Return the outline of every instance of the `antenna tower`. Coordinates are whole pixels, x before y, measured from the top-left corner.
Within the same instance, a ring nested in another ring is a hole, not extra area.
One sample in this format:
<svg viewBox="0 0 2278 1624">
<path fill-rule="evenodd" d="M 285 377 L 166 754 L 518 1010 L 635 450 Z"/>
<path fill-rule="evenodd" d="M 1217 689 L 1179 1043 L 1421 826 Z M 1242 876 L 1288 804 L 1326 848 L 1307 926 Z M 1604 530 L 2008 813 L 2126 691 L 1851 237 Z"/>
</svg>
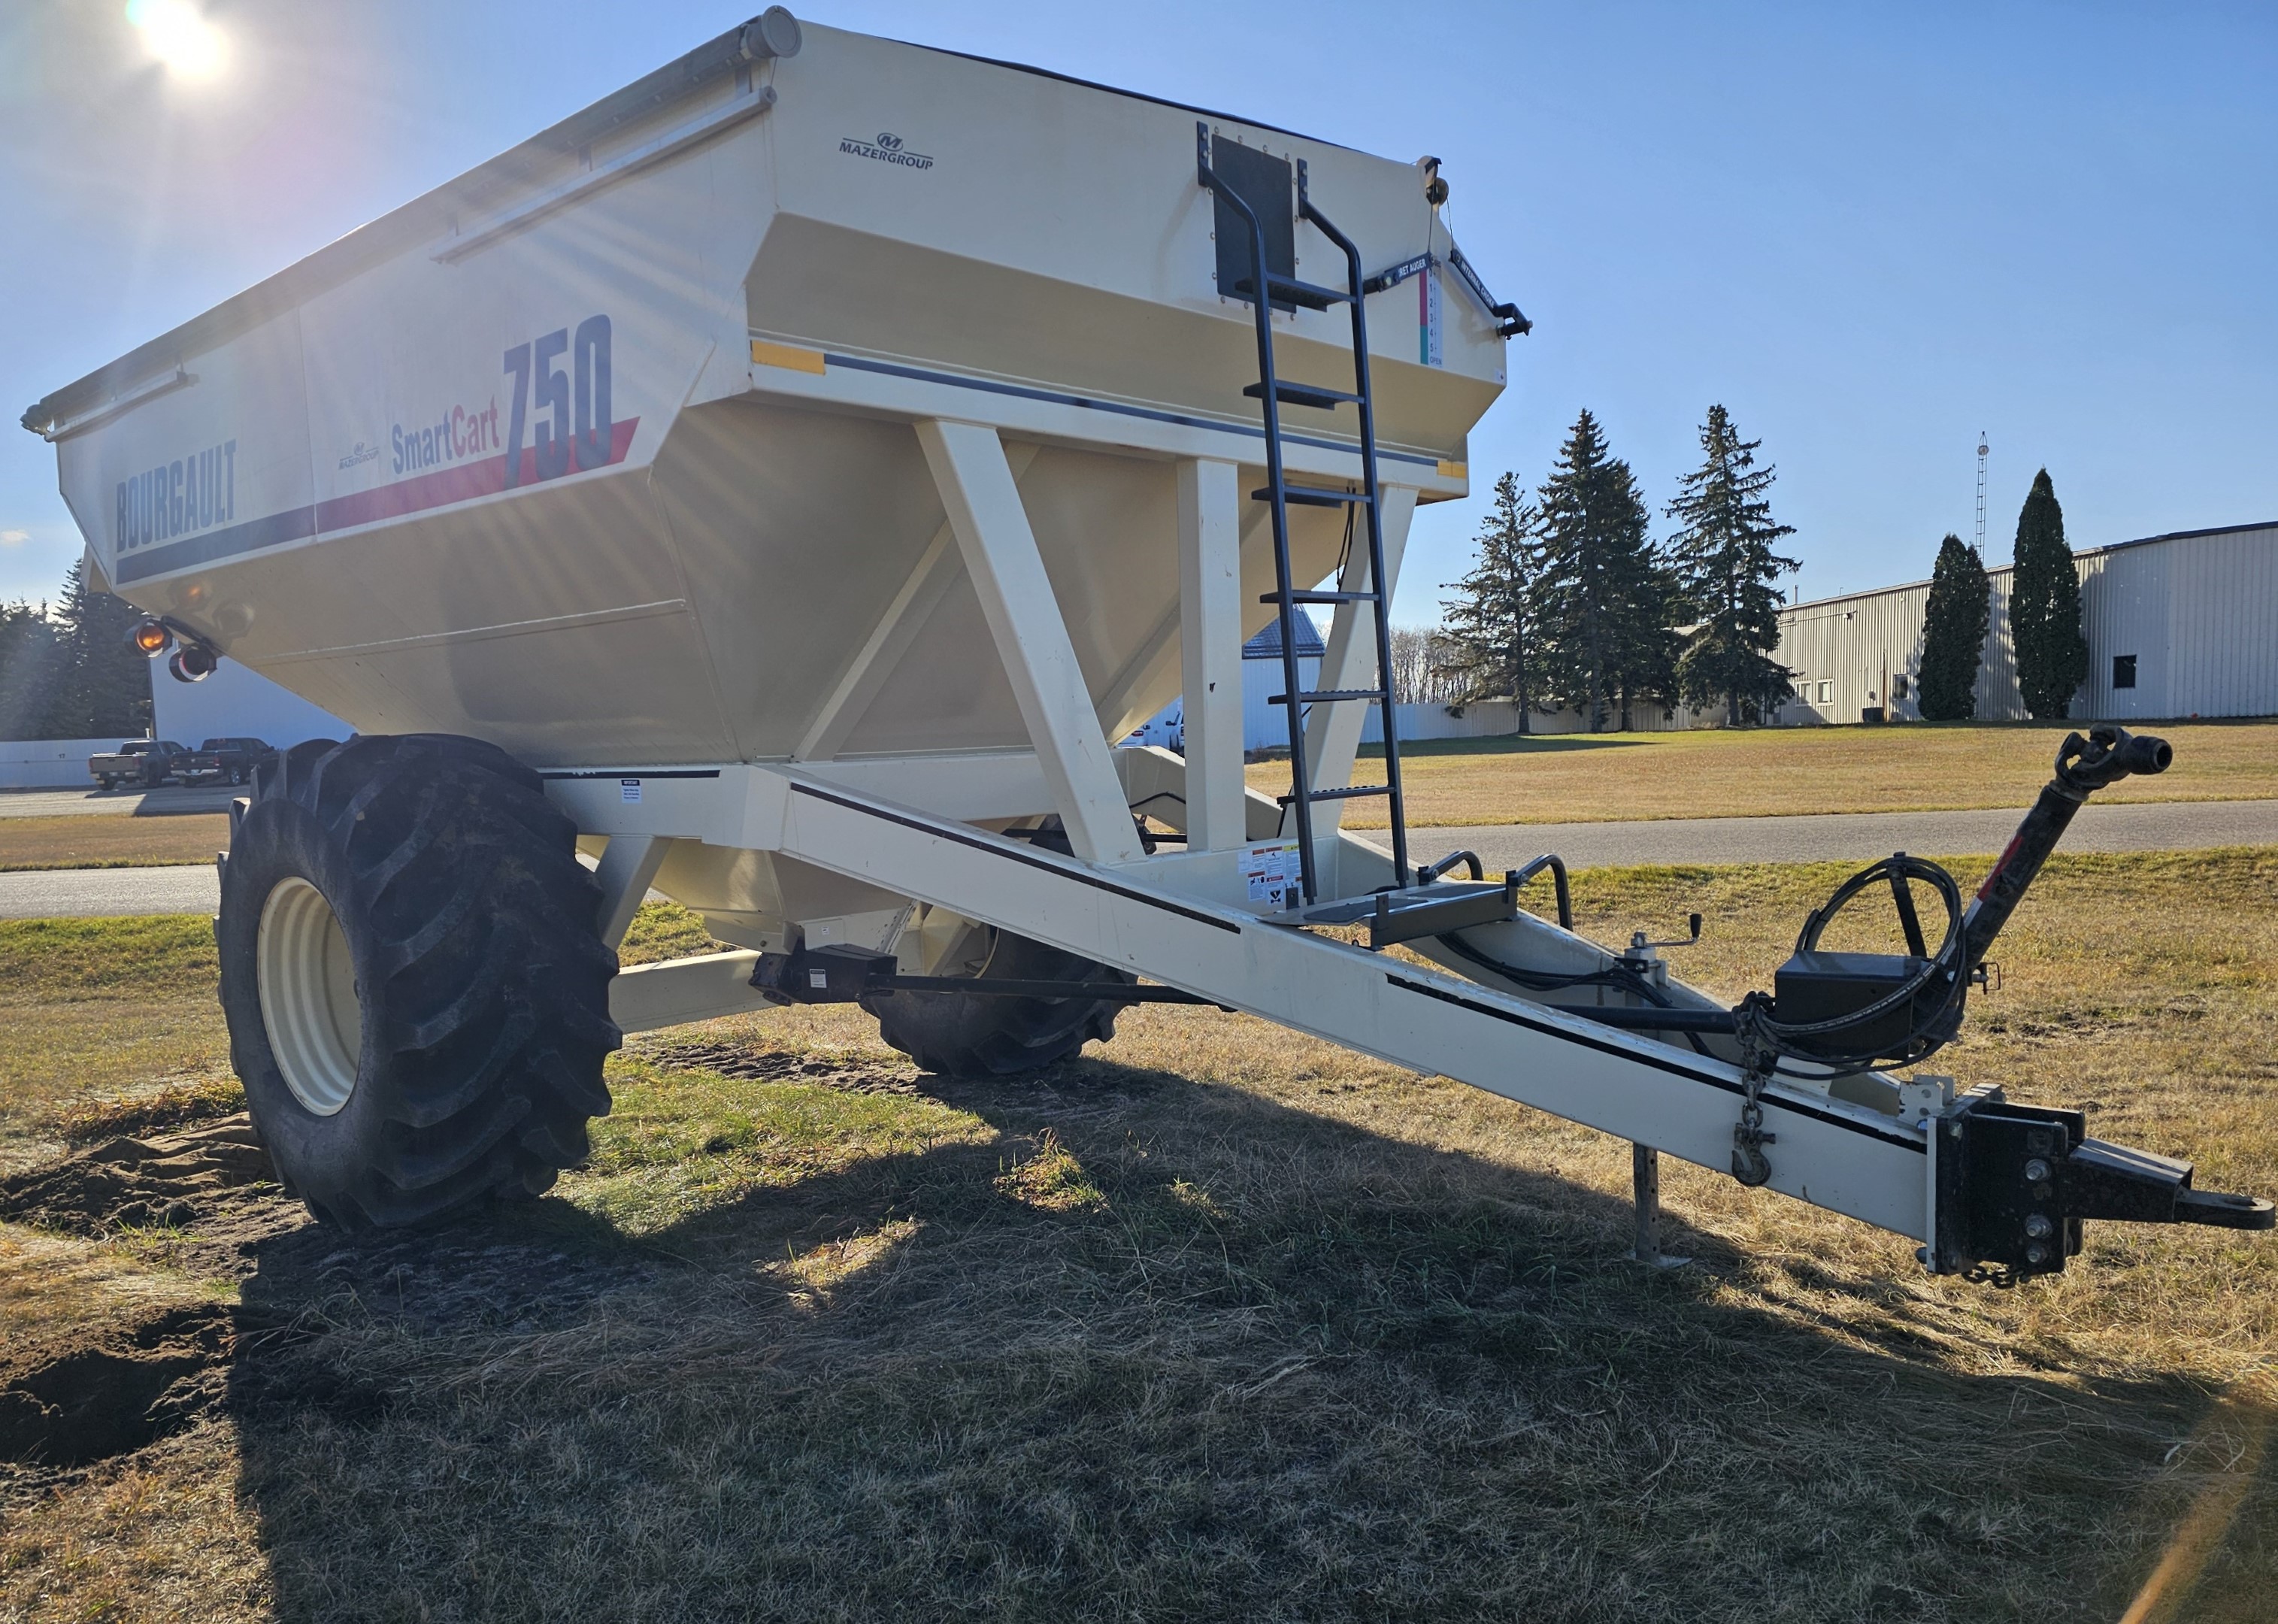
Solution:
<svg viewBox="0 0 2278 1624">
<path fill-rule="evenodd" d="M 1985 527 L 1986 478 L 1986 462 L 1989 448 L 1982 431 L 1977 453 L 1977 464 L 1975 546 L 1981 560 L 1984 555 Z"/>
</svg>

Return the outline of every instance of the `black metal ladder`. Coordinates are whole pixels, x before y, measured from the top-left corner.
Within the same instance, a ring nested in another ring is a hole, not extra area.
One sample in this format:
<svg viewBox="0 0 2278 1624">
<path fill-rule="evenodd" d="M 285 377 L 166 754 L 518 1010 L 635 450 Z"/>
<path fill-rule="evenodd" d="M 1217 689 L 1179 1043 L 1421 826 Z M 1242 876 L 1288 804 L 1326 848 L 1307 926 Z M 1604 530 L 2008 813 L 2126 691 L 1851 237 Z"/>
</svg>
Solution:
<svg viewBox="0 0 2278 1624">
<path fill-rule="evenodd" d="M 1294 810 L 1304 902 L 1314 902 L 1318 889 L 1311 810 L 1315 802 L 1383 796 L 1387 801 L 1395 885 L 1407 886 L 1413 877 L 1409 863 L 1395 705 L 1391 690 L 1388 611 L 1361 262 L 1357 246 L 1310 202 L 1306 162 L 1295 162 L 1298 218 L 1310 222 L 1342 252 L 1348 269 L 1343 289 L 1318 286 L 1273 273 L 1269 267 L 1265 231 L 1256 209 L 1213 170 L 1209 126 L 1197 122 L 1197 182 L 1229 204 L 1250 226 L 1251 275 L 1227 291 L 1252 302 L 1260 378 L 1242 392 L 1262 403 L 1267 484 L 1251 498 L 1270 504 L 1277 588 L 1260 601 L 1277 605 L 1284 687 L 1270 702 L 1285 706 L 1290 741 L 1291 793 L 1280 800 Z M 1306 690 L 1302 686 L 1295 632 L 1300 605 L 1366 605 L 1372 610 L 1378 685 L 1368 688 Z M 1382 717 L 1384 783 L 1313 790 L 1304 746 L 1306 708 L 1312 703 L 1374 702 Z M 1276 303 L 1321 310 L 1343 303 L 1349 310 L 1355 383 L 1350 394 L 1280 379 L 1277 375 L 1271 316 Z M 1288 511 L 1292 505 L 1341 508 L 1365 523 L 1369 574 L 1365 591 L 1299 589 L 1292 579 Z M 1284 403 L 1329 410 L 1349 403 L 1357 408 L 1361 490 L 1288 484 L 1285 475 L 1280 410 Z"/>
</svg>

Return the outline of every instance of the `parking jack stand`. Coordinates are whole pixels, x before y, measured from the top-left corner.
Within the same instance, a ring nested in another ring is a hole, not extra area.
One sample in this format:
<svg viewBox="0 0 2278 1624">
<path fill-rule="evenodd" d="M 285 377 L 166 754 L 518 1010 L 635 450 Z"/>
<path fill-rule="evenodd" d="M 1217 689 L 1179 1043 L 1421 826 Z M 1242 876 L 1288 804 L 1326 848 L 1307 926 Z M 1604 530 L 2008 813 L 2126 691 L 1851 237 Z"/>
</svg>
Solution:
<svg viewBox="0 0 2278 1624">
<path fill-rule="evenodd" d="M 1632 1143 L 1632 1160 L 1635 1229 L 1633 1259 L 1650 1267 L 1666 1268 L 1687 1265 L 1691 1259 L 1664 1255 L 1661 1243 L 1661 1207 L 1657 1150 L 1647 1145 Z"/>
</svg>

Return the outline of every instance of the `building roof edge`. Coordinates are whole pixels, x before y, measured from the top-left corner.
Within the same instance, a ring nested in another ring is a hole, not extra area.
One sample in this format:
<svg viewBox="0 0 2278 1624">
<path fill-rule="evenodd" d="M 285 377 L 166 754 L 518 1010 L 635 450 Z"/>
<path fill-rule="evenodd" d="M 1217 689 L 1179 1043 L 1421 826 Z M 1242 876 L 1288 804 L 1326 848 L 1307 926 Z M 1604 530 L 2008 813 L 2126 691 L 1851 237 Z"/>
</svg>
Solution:
<svg viewBox="0 0 2278 1624">
<path fill-rule="evenodd" d="M 2075 559 L 2092 557 L 2159 543 L 2207 537 L 2278 530 L 2278 520 L 2171 532 L 2075 551 Z M 1780 613 L 1785 617 L 1808 609 L 1845 603 L 1927 586 L 1930 582 L 1924 578 L 1849 592 L 1781 606 Z M 1986 566 L 1989 577 L 2014 570 L 2014 563 Z"/>
</svg>

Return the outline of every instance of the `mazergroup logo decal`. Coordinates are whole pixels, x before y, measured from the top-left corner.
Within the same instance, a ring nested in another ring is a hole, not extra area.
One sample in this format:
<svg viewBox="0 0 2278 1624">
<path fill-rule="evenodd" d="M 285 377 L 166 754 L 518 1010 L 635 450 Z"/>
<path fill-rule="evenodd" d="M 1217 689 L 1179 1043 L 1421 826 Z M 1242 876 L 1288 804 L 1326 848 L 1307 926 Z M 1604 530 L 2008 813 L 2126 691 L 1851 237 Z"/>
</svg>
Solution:
<svg viewBox="0 0 2278 1624">
<path fill-rule="evenodd" d="M 891 132 L 882 132 L 874 140 L 849 137 L 842 138 L 839 152 L 919 170 L 931 169 L 935 161 L 932 157 L 907 150 L 904 138 Z"/>
<path fill-rule="evenodd" d="M 378 458 L 379 453 L 378 446 L 369 446 L 360 439 L 349 450 L 340 457 L 338 466 L 343 471 Z"/>
</svg>

